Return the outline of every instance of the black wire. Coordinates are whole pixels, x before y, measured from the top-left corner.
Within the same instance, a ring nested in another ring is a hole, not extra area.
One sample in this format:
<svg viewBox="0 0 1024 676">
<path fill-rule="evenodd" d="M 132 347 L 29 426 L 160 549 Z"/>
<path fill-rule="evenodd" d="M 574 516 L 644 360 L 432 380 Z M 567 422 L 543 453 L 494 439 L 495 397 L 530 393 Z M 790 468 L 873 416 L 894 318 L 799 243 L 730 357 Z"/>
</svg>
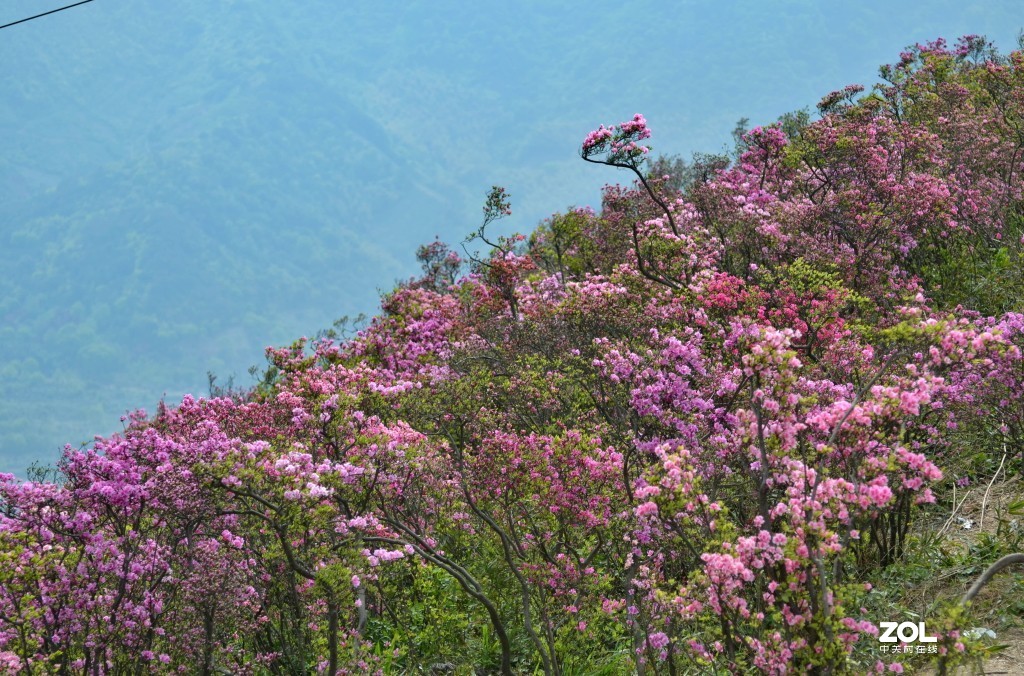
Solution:
<svg viewBox="0 0 1024 676">
<path fill-rule="evenodd" d="M 6 28 L 12 26 L 39 18 L 51 14 L 85 4 L 94 0 L 82 0 L 82 1 L 63 7 L 46 12 L 10 23 L 4 25 L 0 25 L 0 29 Z"/>
</svg>

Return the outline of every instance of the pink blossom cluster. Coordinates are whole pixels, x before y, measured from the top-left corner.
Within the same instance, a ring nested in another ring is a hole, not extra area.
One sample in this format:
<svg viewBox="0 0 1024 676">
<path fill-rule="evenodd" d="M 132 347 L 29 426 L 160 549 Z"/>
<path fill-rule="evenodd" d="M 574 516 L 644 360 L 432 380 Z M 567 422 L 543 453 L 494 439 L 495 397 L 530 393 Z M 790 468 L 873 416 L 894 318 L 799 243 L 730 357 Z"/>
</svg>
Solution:
<svg viewBox="0 0 1024 676">
<path fill-rule="evenodd" d="M 586 159 L 607 154 L 606 159 L 601 161 L 615 165 L 626 165 L 635 164 L 643 159 L 650 151 L 650 147 L 640 143 L 652 135 L 643 115 L 637 113 L 631 120 L 608 127 L 600 125 L 598 129 L 589 132 L 582 144 L 581 150 L 582 156 Z"/>
</svg>

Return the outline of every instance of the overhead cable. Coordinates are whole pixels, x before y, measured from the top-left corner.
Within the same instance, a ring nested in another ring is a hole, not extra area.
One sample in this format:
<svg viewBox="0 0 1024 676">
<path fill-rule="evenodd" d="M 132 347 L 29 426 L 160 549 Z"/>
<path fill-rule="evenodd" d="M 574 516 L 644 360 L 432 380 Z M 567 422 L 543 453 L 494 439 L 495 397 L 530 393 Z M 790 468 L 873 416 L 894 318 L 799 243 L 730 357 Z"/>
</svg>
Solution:
<svg viewBox="0 0 1024 676">
<path fill-rule="evenodd" d="M 9 23 L 0 26 L 1 29 L 23 23 L 49 15 L 58 12 L 91 2 L 94 0 L 82 0 L 82 1 L 52 10 L 33 16 Z"/>
</svg>

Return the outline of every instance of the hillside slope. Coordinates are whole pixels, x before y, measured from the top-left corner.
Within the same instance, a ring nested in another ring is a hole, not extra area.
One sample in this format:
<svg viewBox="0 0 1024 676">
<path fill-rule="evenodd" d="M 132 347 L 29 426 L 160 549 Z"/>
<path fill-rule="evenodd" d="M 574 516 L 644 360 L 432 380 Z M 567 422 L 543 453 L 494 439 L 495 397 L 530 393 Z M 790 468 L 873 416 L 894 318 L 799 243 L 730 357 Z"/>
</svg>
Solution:
<svg viewBox="0 0 1024 676">
<path fill-rule="evenodd" d="M 0 667 L 14 673 L 393 674 L 413 673 L 676 674 L 888 673 L 959 666 L 995 650 L 984 638 L 1024 622 L 1024 605 L 975 591 L 1019 590 L 1022 576 L 1000 565 L 1024 560 L 1019 481 L 995 482 L 1024 463 L 1024 128 L 1024 50 L 1001 55 L 983 38 L 967 35 L 951 45 L 939 39 L 904 50 L 873 89 L 853 85 L 823 95 L 816 116 L 754 127 L 743 135 L 735 159 L 678 175 L 648 172 L 652 131 L 642 113 L 580 135 L 578 167 L 628 180 L 604 187 L 600 209 L 573 208 L 545 220 L 527 236 L 501 236 L 495 226 L 513 211 L 508 190 L 491 187 L 468 262 L 441 242 L 422 251 L 423 273 L 381 297 L 381 312 L 358 334 L 275 348 L 259 386 L 131 415 L 124 431 L 65 454 L 57 469 L 31 482 L 0 474 Z M 968 544 L 948 533 L 955 519 L 975 510 L 980 492 L 979 535 Z M 905 619 L 896 642 L 879 633 Z"/>
<path fill-rule="evenodd" d="M 100 1 L 3 31 L 0 42 L 0 123 L 6 139 L 0 169 L 0 468 L 21 471 L 32 460 L 53 460 L 60 446 L 119 428 L 118 417 L 139 405 L 151 408 L 161 396 L 205 391 L 207 370 L 245 382 L 247 366 L 261 361 L 263 348 L 330 325 L 337 316 L 375 311 L 377 292 L 412 273 L 414 247 L 437 236 L 457 242 L 476 218 L 478 196 L 493 182 L 503 182 L 516 197 L 520 230 L 566 205 L 595 200 L 601 179 L 578 171 L 571 141 L 579 128 L 639 107 L 663 122 L 662 150 L 718 149 L 740 116 L 768 120 L 825 90 L 871 75 L 877 59 L 910 41 L 941 33 L 1014 31 L 1015 3 L 948 3 L 941 9 L 878 3 L 827 11 L 813 1 L 789 2 L 773 8 L 751 1 L 714 15 L 695 4 L 599 4 L 574 10 L 543 3 L 490 3 L 471 13 L 455 2 L 407 3 L 401 9 L 357 4 L 182 0 L 170 5 Z M 7 0 L 0 9 L 0 22 L 38 12 L 37 0 Z"/>
</svg>

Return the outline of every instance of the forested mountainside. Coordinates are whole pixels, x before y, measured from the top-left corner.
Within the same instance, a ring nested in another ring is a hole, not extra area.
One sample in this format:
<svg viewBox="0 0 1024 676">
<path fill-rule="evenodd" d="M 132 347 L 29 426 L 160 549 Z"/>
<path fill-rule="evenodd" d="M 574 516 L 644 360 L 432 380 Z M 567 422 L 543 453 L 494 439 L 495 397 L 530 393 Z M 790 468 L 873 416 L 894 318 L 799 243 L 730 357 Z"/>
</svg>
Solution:
<svg viewBox="0 0 1024 676">
<path fill-rule="evenodd" d="M 494 225 L 514 208 L 508 190 L 492 187 L 475 240 L 481 252 L 466 262 L 442 242 L 420 250 L 424 274 L 383 296 L 382 312 L 357 336 L 276 348 L 259 386 L 209 399 L 188 397 L 83 450 L 69 449 L 49 480 L 0 482 L 0 665 L 10 673 L 539 673 L 552 674 L 861 673 L 947 667 L 985 653 L 984 632 L 1022 621 L 1017 593 L 1021 575 L 1002 570 L 978 596 L 958 597 L 987 565 L 1021 548 L 1020 498 L 987 514 L 989 526 L 969 546 L 947 534 L 965 493 L 1019 471 L 1024 461 L 1024 289 L 1021 272 L 1024 147 L 1024 51 L 1001 56 L 985 39 L 970 35 L 949 46 L 941 39 L 906 50 L 871 91 L 855 85 L 823 96 L 816 116 L 795 116 L 747 131 L 735 159 L 710 157 L 690 166 L 649 161 L 651 130 L 643 115 L 581 135 L 579 170 L 625 181 L 605 188 L 600 210 L 572 209 L 546 220 L 527 236 L 495 236 Z M 934 642 L 895 656 L 879 640 L 880 622 L 918 618 Z"/>
<path fill-rule="evenodd" d="M 740 2 L 727 11 L 707 13 L 702 3 L 596 2 L 586 6 L 485 2 L 472 11 L 451 0 L 390 7 L 360 3 L 180 0 L 172 4 L 99 1 L 4 30 L 0 42 L 0 121 L 5 137 L 0 172 L 0 470 L 21 474 L 33 459 L 52 464 L 62 447 L 122 428 L 117 419 L 129 409 L 206 390 L 207 371 L 248 384 L 246 369 L 261 360 L 263 348 L 327 327 L 340 316 L 374 312 L 378 293 L 415 272 L 414 248 L 438 236 L 456 243 L 464 234 L 488 185 L 501 181 L 516 197 L 521 229 L 571 204 L 594 203 L 603 178 L 580 170 L 573 161 L 576 130 L 636 108 L 659 120 L 665 151 L 719 150 L 740 116 L 765 121 L 813 100 L 818 92 L 871 76 L 879 59 L 911 41 L 968 28 L 1012 41 L 1016 2 L 865 3 L 830 9 L 810 0 L 780 3 Z M 38 13 L 40 0 L 4 0 L 0 24 Z"/>
</svg>

